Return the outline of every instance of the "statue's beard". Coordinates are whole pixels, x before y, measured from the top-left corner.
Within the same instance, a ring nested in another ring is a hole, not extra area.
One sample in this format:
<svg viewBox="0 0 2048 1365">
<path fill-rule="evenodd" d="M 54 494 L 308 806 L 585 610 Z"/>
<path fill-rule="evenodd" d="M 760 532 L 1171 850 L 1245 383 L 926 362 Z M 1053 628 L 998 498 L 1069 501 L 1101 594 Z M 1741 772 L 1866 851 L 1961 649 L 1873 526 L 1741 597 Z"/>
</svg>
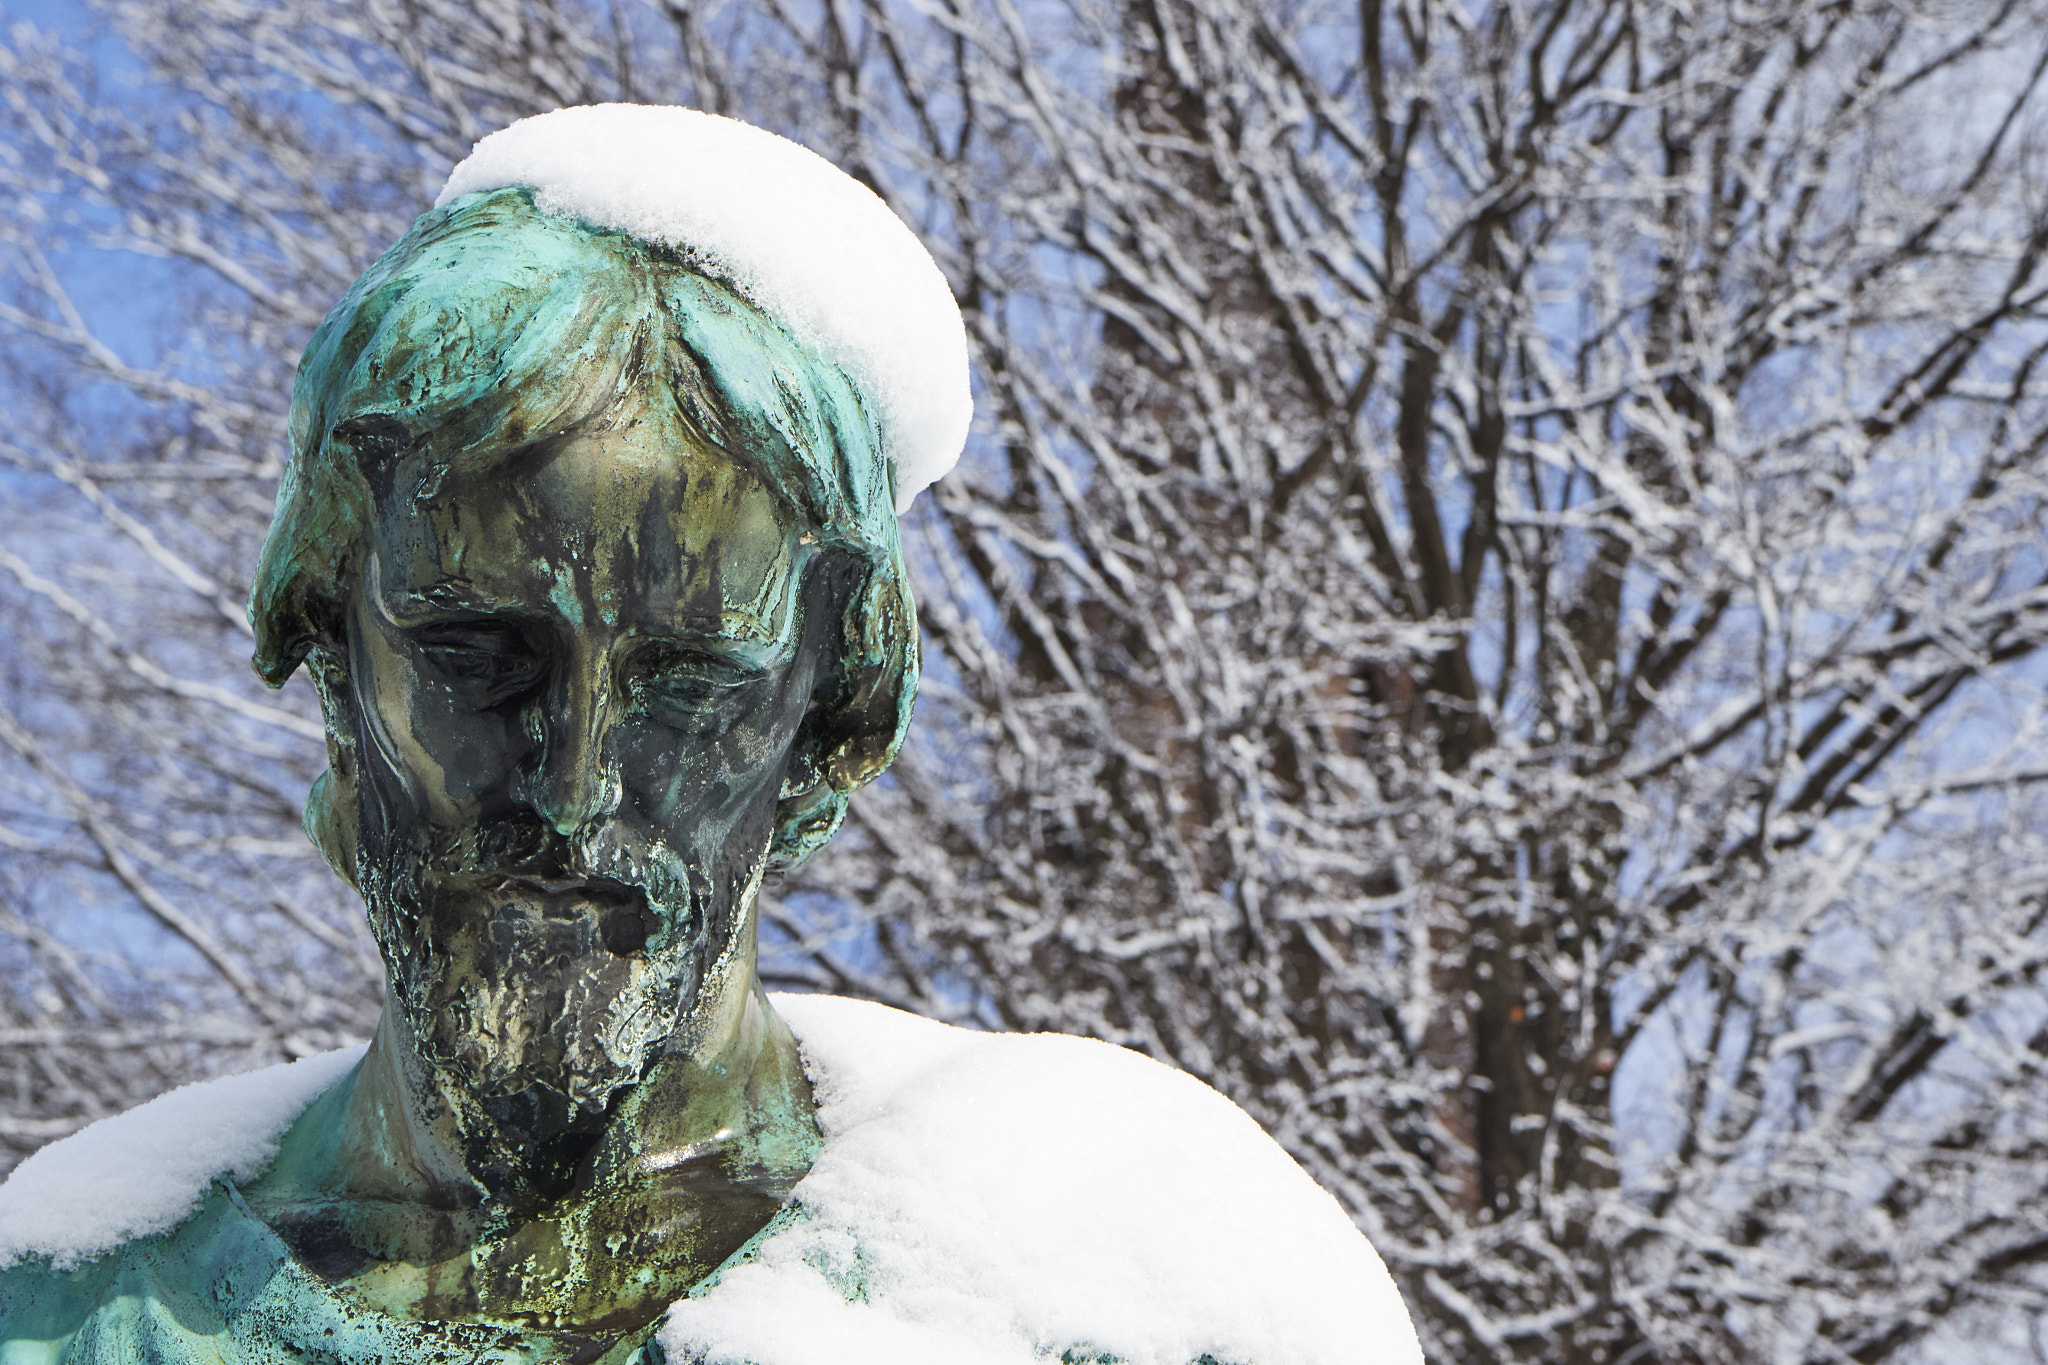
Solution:
<svg viewBox="0 0 2048 1365">
<path fill-rule="evenodd" d="M 516 818 L 452 840 L 427 838 L 390 851 L 362 887 L 395 1002 L 420 1058 L 482 1105 L 500 1123 L 542 1141 L 598 1125 L 617 1092 L 638 1082 L 696 1006 L 705 971 L 730 935 L 731 907 L 694 868 L 664 851 L 633 850 L 600 836 L 569 845 L 551 832 Z"/>
</svg>

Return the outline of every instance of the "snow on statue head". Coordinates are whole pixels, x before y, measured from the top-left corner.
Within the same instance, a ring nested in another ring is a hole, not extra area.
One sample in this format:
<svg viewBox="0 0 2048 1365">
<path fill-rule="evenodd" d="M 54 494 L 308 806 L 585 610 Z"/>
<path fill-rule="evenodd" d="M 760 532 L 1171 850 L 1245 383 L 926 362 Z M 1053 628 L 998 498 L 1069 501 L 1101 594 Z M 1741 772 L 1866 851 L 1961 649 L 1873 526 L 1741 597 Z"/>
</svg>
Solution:
<svg viewBox="0 0 2048 1365">
<path fill-rule="evenodd" d="M 438 209 L 465 195 L 517 185 L 532 188 L 540 209 L 672 249 L 709 274 L 727 281 L 848 375 L 873 405 L 891 465 L 897 512 L 957 462 L 971 417 L 965 332 L 950 287 L 923 245 L 874 193 L 815 154 L 783 138 L 735 120 L 681 108 L 610 104 L 567 109 L 525 120 L 479 141 L 471 156 L 454 169 L 435 203 Z"/>
</svg>

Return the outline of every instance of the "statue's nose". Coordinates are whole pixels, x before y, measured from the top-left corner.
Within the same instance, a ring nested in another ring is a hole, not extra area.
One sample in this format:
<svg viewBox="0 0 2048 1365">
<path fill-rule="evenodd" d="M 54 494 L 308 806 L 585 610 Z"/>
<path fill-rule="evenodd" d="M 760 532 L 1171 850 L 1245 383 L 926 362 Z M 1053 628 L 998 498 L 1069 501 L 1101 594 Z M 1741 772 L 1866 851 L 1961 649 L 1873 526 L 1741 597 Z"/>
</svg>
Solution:
<svg viewBox="0 0 2048 1365">
<path fill-rule="evenodd" d="M 619 804 L 620 783 L 607 751 L 614 707 L 612 691 L 600 668 L 584 666 L 567 668 L 541 695 L 532 722 L 538 743 L 526 778 L 528 803 L 558 834 L 571 837 L 614 814 Z"/>
</svg>

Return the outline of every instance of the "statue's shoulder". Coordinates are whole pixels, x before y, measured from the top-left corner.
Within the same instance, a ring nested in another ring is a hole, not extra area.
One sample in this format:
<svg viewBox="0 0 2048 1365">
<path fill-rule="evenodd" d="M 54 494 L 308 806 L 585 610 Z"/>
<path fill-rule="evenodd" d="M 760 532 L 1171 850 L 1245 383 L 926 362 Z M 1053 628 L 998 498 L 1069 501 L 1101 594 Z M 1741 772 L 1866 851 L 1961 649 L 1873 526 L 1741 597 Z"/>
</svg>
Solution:
<svg viewBox="0 0 2048 1365">
<path fill-rule="evenodd" d="M 170 1365 L 219 1361 L 226 1328 L 220 1285 L 267 1281 L 278 1259 L 271 1239 L 255 1235 L 233 1207 L 224 1186 L 214 1184 L 191 1211 L 169 1229 L 129 1239 L 76 1263 L 44 1254 L 21 1259 L 0 1270 L 0 1360 L 9 1365 L 115 1365 L 144 1360 Z"/>
<path fill-rule="evenodd" d="M 955 1028 L 871 1004 L 824 997 L 776 996 L 775 1005 L 797 1036 L 818 1101 L 825 1146 L 796 1196 L 802 1215 L 784 1221 L 672 1313 L 662 1338 L 673 1360 L 791 1365 L 835 1359 L 832 1342 L 888 1343 L 893 1359 L 970 1358 L 1005 1340 L 1031 1358 L 1337 1362 L 1410 1365 L 1421 1357 L 1405 1310 L 1378 1256 L 1341 1208 L 1236 1105 L 1191 1077 L 1124 1048 L 1073 1037 L 989 1033 Z"/>
<path fill-rule="evenodd" d="M 170 1231 L 196 1212 L 218 1176 L 247 1183 L 269 1166 L 286 1131 L 314 1099 L 342 1078 L 363 1056 L 360 1046 L 241 1074 L 183 1086 L 44 1147 L 20 1163 L 0 1187 L 0 1268 L 40 1258 L 66 1268 L 80 1265 L 136 1239 Z"/>
<path fill-rule="evenodd" d="M 165 1312 L 190 1321 L 206 1317 L 204 1305 L 180 1303 L 187 1290 L 208 1288 L 240 1258 L 268 1259 L 268 1248 L 248 1245 L 218 1180 L 248 1181 L 268 1166 L 284 1133 L 305 1107 L 354 1067 L 363 1049 L 354 1048 L 240 1075 L 187 1085 L 51 1144 L 24 1160 L 0 1187 L 0 1357 L 13 1363 L 71 1358 L 123 1359 L 122 1334 L 150 1333 L 150 1317 Z M 107 1340 L 88 1350 L 78 1334 Z M 181 1273 L 204 1262 L 205 1274 Z"/>
</svg>

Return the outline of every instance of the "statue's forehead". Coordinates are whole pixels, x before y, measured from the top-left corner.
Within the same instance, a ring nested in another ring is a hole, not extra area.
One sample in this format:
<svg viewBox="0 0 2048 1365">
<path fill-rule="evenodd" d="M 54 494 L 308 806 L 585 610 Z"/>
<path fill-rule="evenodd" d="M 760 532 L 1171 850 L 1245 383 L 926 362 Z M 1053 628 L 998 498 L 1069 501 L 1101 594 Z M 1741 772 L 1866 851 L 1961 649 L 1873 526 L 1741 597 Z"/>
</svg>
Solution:
<svg viewBox="0 0 2048 1365">
<path fill-rule="evenodd" d="M 601 624 L 734 635 L 767 644 L 786 635 L 792 624 L 799 568 L 815 536 L 756 471 L 697 441 L 653 412 L 608 428 L 508 449 L 464 452 L 424 497 L 409 494 L 402 476 L 380 502 L 376 536 L 380 583 L 388 610 L 403 615 L 410 605 L 560 616 L 572 627 Z"/>
</svg>

